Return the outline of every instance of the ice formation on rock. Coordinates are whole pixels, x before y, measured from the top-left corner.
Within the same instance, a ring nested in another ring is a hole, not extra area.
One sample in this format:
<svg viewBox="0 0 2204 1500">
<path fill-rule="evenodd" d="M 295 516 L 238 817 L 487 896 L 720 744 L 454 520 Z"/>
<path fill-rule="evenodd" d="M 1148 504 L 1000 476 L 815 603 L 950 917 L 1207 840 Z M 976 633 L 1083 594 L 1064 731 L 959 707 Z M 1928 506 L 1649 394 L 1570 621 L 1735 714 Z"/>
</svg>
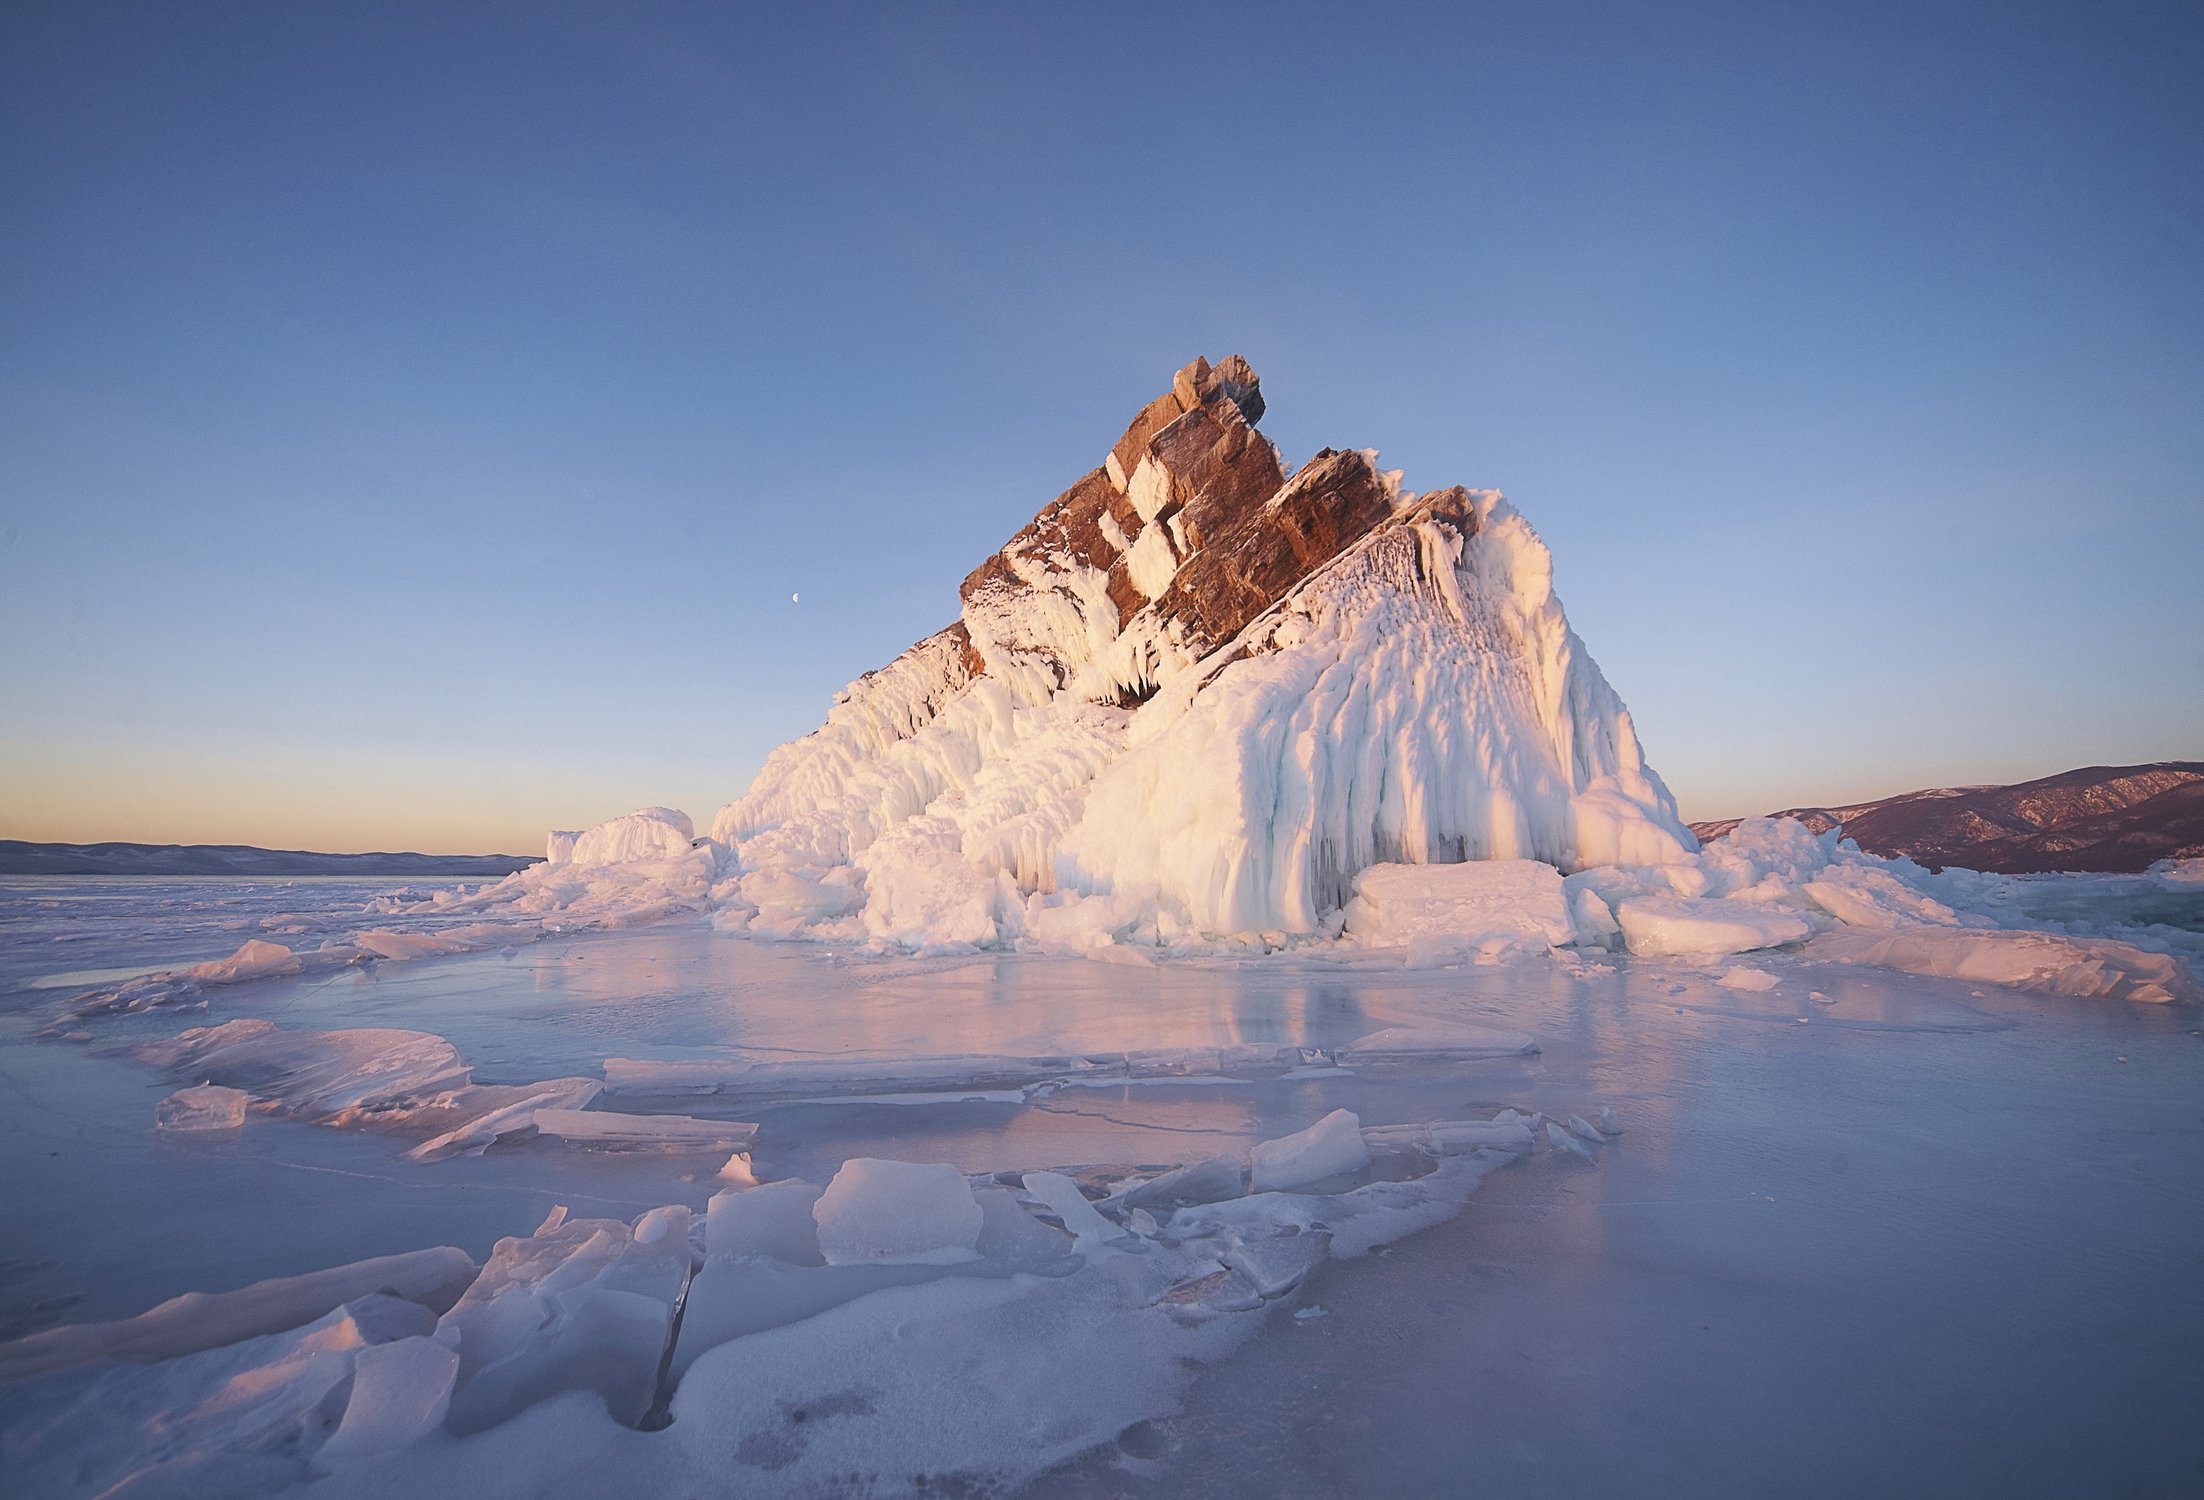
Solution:
<svg viewBox="0 0 2204 1500">
<path fill-rule="evenodd" d="M 774 752 L 750 789 L 713 820 L 714 884 L 695 894 L 725 928 L 934 948 L 1019 943 L 1074 949 L 1245 933 L 1335 934 L 1359 873 L 1374 864 L 1534 858 L 1562 868 L 1684 860 L 1696 846 L 1642 752 L 1630 717 L 1565 621 L 1544 544 L 1497 492 L 1452 489 L 1417 497 L 1365 452 L 1324 450 L 1290 476 L 1256 426 L 1264 407 L 1257 375 L 1237 356 L 1214 367 L 1198 359 L 1137 416 L 1105 458 L 963 581 L 960 619 L 846 689 L 821 729 Z M 548 864 L 507 880 L 499 899 L 527 904 L 575 877 L 679 863 L 687 853 L 687 820 L 651 809 L 578 834 L 553 833 Z"/>
<path fill-rule="evenodd" d="M 959 618 L 844 689 L 819 730 L 781 747 L 698 841 L 683 814 L 650 808 L 581 832 L 552 834 L 548 861 L 437 909 L 534 919 L 543 931 L 630 924 L 680 912 L 704 913 L 719 931 L 938 953 L 1004 947 L 1148 962 L 1160 955 L 1268 951 L 1335 939 L 1418 966 L 1612 949 L 1688 963 L 1815 942 L 1817 956 L 2119 999 L 2195 995 L 2185 936 L 2150 924 L 2107 934 L 2016 879 L 1881 858 L 1791 820 L 1747 819 L 1701 849 L 1645 759 L 1630 716 L 1566 622 L 1544 543 L 1498 493 L 1457 488 L 1416 496 L 1367 452 L 1325 449 L 1291 475 L 1257 428 L 1265 403 L 1255 372 L 1237 358 L 1189 364 L 1134 420 L 1104 458 L 962 581 Z M 1963 936 L 1994 929 L 2041 933 L 2032 945 Z M 358 952 L 419 947 L 360 933 Z M 99 1004 L 134 1009 L 142 999 L 128 983 Z M 2148 878 L 2171 891 L 2194 872 L 2171 868 Z M 1841 928 L 1884 940 L 1817 941 Z"/>
</svg>

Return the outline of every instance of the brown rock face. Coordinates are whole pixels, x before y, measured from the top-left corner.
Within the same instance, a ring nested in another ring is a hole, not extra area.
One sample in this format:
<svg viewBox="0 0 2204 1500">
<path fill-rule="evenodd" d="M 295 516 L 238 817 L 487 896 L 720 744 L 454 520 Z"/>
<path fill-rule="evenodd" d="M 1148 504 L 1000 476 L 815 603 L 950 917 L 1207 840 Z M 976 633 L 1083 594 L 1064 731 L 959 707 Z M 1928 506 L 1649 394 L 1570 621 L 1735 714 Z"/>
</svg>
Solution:
<svg viewBox="0 0 2204 1500">
<path fill-rule="evenodd" d="M 1040 669 L 1061 688 L 1093 651 L 1092 642 L 1132 635 L 1114 681 L 1088 688 L 1099 699 L 1138 701 L 1191 652 L 1212 651 L 1390 514 L 1391 490 L 1361 454 L 1324 451 L 1287 484 L 1274 448 L 1251 425 L 1265 411 L 1259 379 L 1244 358 L 1234 355 L 1215 367 L 1200 358 L 1176 372 L 1171 390 L 1142 408 L 1110 451 L 1105 467 L 1083 477 L 965 579 L 961 590 L 972 655 L 1000 668 Z"/>
<path fill-rule="evenodd" d="M 1222 505 L 1208 511 L 1216 530 L 1191 556 L 1152 608 L 1160 620 L 1177 623 L 1198 651 L 1206 652 L 1230 639 L 1307 576 L 1390 515 L 1390 492 L 1362 453 L 1326 450 L 1312 459 L 1274 499 L 1228 513 Z"/>
<path fill-rule="evenodd" d="M 1102 469 L 1090 471 L 1044 509 L 997 552 L 969 574 L 960 587 L 960 598 L 967 602 L 990 586 L 1027 587 L 1013 571 L 1009 559 L 1013 554 L 1036 558 L 1063 558 L 1084 566 L 1106 571 L 1116 563 L 1122 553 L 1103 531 L 1103 516 L 1112 516 L 1122 531 L 1138 532 L 1141 522 L 1124 498 L 1111 484 Z"/>
<path fill-rule="evenodd" d="M 1244 358 L 1235 354 L 1214 369 L 1201 357 L 1175 373 L 1171 391 L 1153 401 L 1138 414 L 1111 451 L 1106 470 L 1121 491 L 1127 487 L 1154 437 L 1184 415 L 1226 403 L 1243 424 L 1253 426 L 1265 410 L 1258 377 Z"/>
</svg>

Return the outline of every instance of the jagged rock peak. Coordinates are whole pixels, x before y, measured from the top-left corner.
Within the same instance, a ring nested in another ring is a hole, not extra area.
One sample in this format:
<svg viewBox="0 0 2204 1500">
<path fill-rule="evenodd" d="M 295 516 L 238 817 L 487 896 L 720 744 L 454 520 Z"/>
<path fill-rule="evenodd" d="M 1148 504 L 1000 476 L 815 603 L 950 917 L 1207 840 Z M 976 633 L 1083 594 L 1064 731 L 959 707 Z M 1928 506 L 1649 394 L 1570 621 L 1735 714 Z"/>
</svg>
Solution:
<svg viewBox="0 0 2204 1500">
<path fill-rule="evenodd" d="M 1449 489 L 1416 498 L 1367 451 L 1323 449 L 1291 476 L 1254 422 L 1264 411 L 1256 373 L 1237 355 L 1216 366 L 1197 358 L 1136 415 L 1106 455 L 963 580 L 959 620 L 849 687 L 818 732 L 776 750 L 745 795 L 721 809 L 712 831 L 758 931 L 831 933 L 897 944 L 1112 941 L 1112 934 L 1314 932 L 1336 923 L 1355 876 L 1372 863 L 1530 857 L 1568 868 L 1684 859 L 1692 845 L 1621 704 L 1563 618 L 1544 544 L 1496 492 Z"/>
</svg>

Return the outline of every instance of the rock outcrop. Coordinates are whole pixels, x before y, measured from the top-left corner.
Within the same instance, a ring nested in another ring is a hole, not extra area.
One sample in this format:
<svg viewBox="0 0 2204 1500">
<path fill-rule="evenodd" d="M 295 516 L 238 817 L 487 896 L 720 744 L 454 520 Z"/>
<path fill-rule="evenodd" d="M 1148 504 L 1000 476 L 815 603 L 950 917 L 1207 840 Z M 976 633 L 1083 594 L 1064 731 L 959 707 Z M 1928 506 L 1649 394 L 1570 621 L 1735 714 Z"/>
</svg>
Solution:
<svg viewBox="0 0 2204 1500">
<path fill-rule="evenodd" d="M 1544 545 L 1496 492 L 1452 489 L 1416 498 L 1368 452 L 1324 450 L 1290 476 L 1257 425 L 1265 410 L 1259 377 L 1238 356 L 1185 366 L 1087 472 L 963 580 L 959 620 L 845 689 L 820 730 L 775 752 L 747 794 L 720 811 L 712 835 L 727 851 L 731 908 L 762 930 L 859 936 L 912 945 L 1263 931 L 1309 932 L 1334 924 L 1356 874 L 1373 862 L 1534 857 L 1562 866 L 1681 859 L 1695 846 L 1643 756 L 1628 715 L 1563 619 Z"/>
</svg>

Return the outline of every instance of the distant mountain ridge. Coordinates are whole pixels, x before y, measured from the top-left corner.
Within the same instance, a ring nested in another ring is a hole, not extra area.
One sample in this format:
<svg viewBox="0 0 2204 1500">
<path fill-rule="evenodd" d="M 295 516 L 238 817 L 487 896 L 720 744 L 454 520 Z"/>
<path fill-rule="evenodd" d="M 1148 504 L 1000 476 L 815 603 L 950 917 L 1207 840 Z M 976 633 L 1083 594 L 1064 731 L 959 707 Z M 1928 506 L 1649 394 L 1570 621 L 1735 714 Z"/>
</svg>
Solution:
<svg viewBox="0 0 2204 1500">
<path fill-rule="evenodd" d="M 325 875 L 436 877 L 503 876 L 539 862 L 541 857 L 503 854 L 446 856 L 406 852 L 339 854 L 233 845 L 170 845 L 117 842 L 77 844 L 0 840 L 0 875 L 306 876 Z"/>
<path fill-rule="evenodd" d="M 1934 868 L 1953 866 L 2007 874 L 2061 872 L 2138 873 L 2159 859 L 2204 857 L 2204 762 L 2169 761 L 2142 765 L 2085 767 L 2014 785 L 1925 789 L 1860 804 L 1786 809 L 1771 816 L 1796 818 L 1818 832 L 1838 825 L 1867 852 L 1887 856 L 1903 855 Z M 1702 841 L 1724 836 L 1742 820 L 1730 819 L 1692 824 Z"/>
</svg>

